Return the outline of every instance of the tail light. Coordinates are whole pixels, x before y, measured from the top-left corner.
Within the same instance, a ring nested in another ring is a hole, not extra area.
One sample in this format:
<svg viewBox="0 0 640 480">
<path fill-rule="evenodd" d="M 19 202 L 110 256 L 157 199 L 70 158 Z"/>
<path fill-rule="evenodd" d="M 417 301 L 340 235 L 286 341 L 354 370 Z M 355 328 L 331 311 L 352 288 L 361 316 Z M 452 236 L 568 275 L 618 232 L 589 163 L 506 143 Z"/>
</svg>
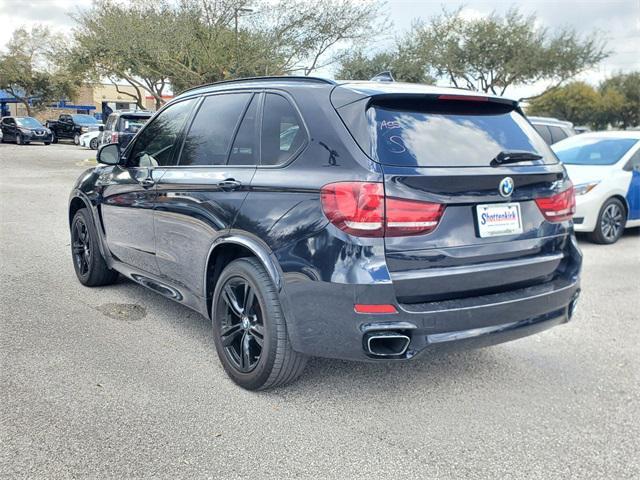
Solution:
<svg viewBox="0 0 640 480">
<path fill-rule="evenodd" d="M 119 136 L 118 132 L 112 132 L 111 135 L 111 142 L 109 143 L 118 143 Z"/>
<path fill-rule="evenodd" d="M 569 182 L 569 188 L 550 197 L 538 198 L 534 200 L 547 221 L 554 222 L 559 222 L 571 219 L 575 211 L 575 195 L 573 185 Z"/>
<path fill-rule="evenodd" d="M 362 237 L 389 237 L 425 234 L 434 230 L 438 224 L 445 208 L 442 204 L 397 198 L 385 197 L 383 184 L 366 182 L 339 182 L 326 185 L 321 189 L 321 200 L 323 209 L 328 219 L 339 228 L 349 234 Z"/>
</svg>

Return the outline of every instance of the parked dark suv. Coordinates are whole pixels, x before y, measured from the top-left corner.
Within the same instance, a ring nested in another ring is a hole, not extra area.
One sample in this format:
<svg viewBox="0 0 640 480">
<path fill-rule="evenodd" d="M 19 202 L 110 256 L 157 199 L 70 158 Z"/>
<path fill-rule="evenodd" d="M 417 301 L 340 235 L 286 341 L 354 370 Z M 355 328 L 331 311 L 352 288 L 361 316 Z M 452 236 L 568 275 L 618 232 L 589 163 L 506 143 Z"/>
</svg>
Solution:
<svg viewBox="0 0 640 480">
<path fill-rule="evenodd" d="M 83 174 L 72 190 L 69 209 L 73 259 L 78 279 L 88 287 L 115 282 L 119 273 L 212 319 L 217 354 L 231 379 L 247 389 L 263 389 L 287 383 L 302 373 L 307 355 L 369 361 L 411 359 L 424 350 L 461 346 L 484 346 L 532 334 L 570 320 L 578 297 L 581 256 L 572 230 L 573 189 L 564 169 L 513 101 L 459 90 L 409 84 L 336 82 L 319 79 L 286 77 L 224 82 L 187 91 L 168 104 L 151 119 L 123 152 L 117 145 L 104 145 L 97 156 L 102 165 Z"/>
<path fill-rule="evenodd" d="M 99 137 L 99 144 L 118 143 L 123 150 L 135 135 L 152 116 L 153 112 L 143 111 L 117 111 L 110 114 L 102 132 Z"/>
</svg>

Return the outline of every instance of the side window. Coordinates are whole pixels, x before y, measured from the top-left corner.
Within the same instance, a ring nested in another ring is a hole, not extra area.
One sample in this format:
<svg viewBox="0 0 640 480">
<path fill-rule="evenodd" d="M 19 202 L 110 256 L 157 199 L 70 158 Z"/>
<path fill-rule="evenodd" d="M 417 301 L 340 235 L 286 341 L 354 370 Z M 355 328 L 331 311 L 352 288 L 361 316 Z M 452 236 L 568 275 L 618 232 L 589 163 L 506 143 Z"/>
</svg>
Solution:
<svg viewBox="0 0 640 480">
<path fill-rule="evenodd" d="M 113 128 L 113 126 L 117 118 L 117 115 L 110 115 L 107 120 L 104 130 L 112 130 Z"/>
<path fill-rule="evenodd" d="M 185 139 L 180 158 L 179 165 L 222 165 L 226 164 L 235 129 L 246 106 L 253 94 L 247 93 L 238 93 L 236 94 L 223 94 L 206 97 L 197 113 Z"/>
<path fill-rule="evenodd" d="M 542 137 L 545 141 L 549 145 L 553 143 L 550 131 L 549 130 L 546 125 L 533 124 L 535 125 L 533 125 L 535 129 Z"/>
<path fill-rule="evenodd" d="M 277 94 L 267 94 L 265 100 L 261 139 L 261 165 L 275 165 L 286 163 L 306 141 L 306 134 L 301 121 L 295 109 L 287 99 Z"/>
<path fill-rule="evenodd" d="M 156 166 L 166 166 L 171 164 L 177 138 L 195 102 L 195 98 L 171 105 L 160 113 L 141 133 L 134 145 L 129 156 L 129 165 L 145 167 Z"/>
<path fill-rule="evenodd" d="M 559 141 L 564 139 L 568 136 L 564 130 L 562 128 L 555 126 L 550 125 L 549 127 L 548 127 L 550 131 L 553 138 L 553 143 L 559 142 Z"/>
<path fill-rule="evenodd" d="M 640 170 L 640 149 L 638 149 L 634 154 L 628 161 L 624 167 L 624 170 L 628 171 L 639 170 Z"/>
<path fill-rule="evenodd" d="M 230 165 L 258 165 L 257 148 L 257 122 L 258 100 L 259 98 L 256 94 L 252 99 L 243 118 L 233 143 L 228 163 Z"/>
</svg>

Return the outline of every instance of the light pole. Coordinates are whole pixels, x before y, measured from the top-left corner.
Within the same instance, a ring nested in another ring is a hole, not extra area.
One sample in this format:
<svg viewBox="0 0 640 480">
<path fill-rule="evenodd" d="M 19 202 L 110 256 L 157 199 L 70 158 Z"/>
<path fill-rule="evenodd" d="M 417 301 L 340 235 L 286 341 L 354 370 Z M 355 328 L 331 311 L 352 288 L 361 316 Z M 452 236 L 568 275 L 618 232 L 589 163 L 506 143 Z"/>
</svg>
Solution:
<svg viewBox="0 0 640 480">
<path fill-rule="evenodd" d="M 235 41 L 235 74 L 236 78 L 238 77 L 239 63 L 239 39 L 238 22 L 239 12 L 245 13 L 249 13 L 253 12 L 253 9 L 241 7 L 234 9 Z"/>
</svg>

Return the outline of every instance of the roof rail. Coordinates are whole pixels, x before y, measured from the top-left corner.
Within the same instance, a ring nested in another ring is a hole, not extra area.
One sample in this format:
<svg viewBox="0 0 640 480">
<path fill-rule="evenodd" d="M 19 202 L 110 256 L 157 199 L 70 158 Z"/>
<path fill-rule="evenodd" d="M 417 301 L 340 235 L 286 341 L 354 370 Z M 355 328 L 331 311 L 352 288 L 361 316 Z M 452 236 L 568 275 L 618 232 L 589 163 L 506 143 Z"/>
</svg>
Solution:
<svg viewBox="0 0 640 480">
<path fill-rule="evenodd" d="M 304 82 L 314 82 L 323 83 L 331 85 L 337 85 L 335 81 L 328 79 L 319 77 L 303 76 L 291 76 L 284 75 L 280 76 L 267 76 L 247 77 L 235 79 L 225 80 L 200 85 L 183 90 L 179 95 L 181 95 L 187 92 L 201 88 L 220 85 L 224 84 L 246 82 L 282 80 L 290 80 Z"/>
</svg>

